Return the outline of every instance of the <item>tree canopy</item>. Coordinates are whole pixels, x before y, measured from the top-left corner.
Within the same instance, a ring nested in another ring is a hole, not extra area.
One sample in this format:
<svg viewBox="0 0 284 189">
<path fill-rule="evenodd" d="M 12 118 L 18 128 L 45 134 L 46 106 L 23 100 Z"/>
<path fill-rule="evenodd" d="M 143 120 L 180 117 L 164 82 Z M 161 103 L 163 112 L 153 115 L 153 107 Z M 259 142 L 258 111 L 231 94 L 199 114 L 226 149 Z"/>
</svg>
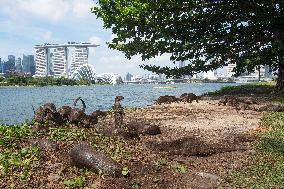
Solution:
<svg viewBox="0 0 284 189">
<path fill-rule="evenodd" d="M 98 6 L 92 7 L 92 12 L 104 21 L 104 28 L 110 28 L 116 36 L 109 45 L 109 47 L 123 52 L 128 59 L 137 54 L 145 60 L 167 53 L 171 54 L 170 60 L 174 62 L 190 60 L 190 64 L 181 68 L 162 67 L 153 65 L 142 65 L 143 68 L 156 73 L 163 73 L 169 76 L 178 76 L 212 70 L 222 67 L 230 63 L 236 63 L 237 67 L 235 69 L 237 76 L 245 71 L 251 71 L 258 65 L 268 65 L 278 70 L 278 79 L 277 86 L 283 90 L 284 69 L 284 0 L 278 0 L 177 0 L 107 0 L 98 0 Z"/>
</svg>

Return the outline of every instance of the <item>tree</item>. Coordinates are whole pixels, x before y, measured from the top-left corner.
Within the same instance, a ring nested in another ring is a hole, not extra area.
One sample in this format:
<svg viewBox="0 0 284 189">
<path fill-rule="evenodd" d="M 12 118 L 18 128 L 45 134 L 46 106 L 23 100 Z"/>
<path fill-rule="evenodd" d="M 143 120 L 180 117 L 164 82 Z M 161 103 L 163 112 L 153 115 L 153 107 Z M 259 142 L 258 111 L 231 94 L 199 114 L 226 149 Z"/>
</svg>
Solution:
<svg viewBox="0 0 284 189">
<path fill-rule="evenodd" d="M 108 46 L 123 52 L 128 59 L 138 54 L 145 60 L 167 53 L 171 54 L 170 60 L 174 62 L 190 60 L 191 63 L 187 66 L 181 68 L 175 67 L 174 68 L 151 65 L 140 65 L 145 69 L 153 72 L 166 74 L 168 76 L 177 76 L 193 74 L 202 71 L 206 71 L 213 70 L 231 63 L 237 63 L 235 70 L 237 76 L 245 71 L 251 72 L 258 65 L 269 65 L 278 71 L 277 88 L 282 91 L 284 87 L 284 0 L 278 0 L 173 0 L 155 0 L 151 1 L 139 0 L 98 0 L 98 6 L 92 7 L 92 12 L 104 21 L 104 28 L 110 28 L 116 36 Z"/>
</svg>

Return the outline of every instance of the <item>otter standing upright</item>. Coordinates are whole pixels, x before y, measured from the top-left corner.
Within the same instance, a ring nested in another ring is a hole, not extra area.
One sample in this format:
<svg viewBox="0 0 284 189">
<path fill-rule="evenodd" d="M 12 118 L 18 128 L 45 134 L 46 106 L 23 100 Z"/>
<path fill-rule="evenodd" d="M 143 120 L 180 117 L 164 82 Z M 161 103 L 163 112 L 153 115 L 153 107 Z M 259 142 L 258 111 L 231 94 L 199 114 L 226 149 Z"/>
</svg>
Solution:
<svg viewBox="0 0 284 189">
<path fill-rule="evenodd" d="M 115 127 L 121 127 L 123 123 L 123 118 L 124 112 L 123 108 L 120 103 L 124 98 L 123 96 L 116 96 L 115 101 L 113 108 L 114 112 L 115 123 Z"/>
</svg>

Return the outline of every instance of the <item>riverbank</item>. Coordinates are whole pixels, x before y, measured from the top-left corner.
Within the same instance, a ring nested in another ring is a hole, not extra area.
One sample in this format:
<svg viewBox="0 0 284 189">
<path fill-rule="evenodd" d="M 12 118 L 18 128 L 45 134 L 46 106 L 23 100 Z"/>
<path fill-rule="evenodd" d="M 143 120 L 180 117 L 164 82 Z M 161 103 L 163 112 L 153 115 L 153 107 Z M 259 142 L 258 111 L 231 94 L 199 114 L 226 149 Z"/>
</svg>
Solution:
<svg viewBox="0 0 284 189">
<path fill-rule="evenodd" d="M 149 136 L 140 135 L 140 140 L 127 140 L 116 137 L 108 137 L 97 133 L 96 128 L 84 128 L 65 125 L 50 128 L 46 131 L 36 132 L 27 124 L 21 127 L 0 127 L 0 150 L 2 155 L 0 156 L 1 188 L 24 188 L 28 187 L 37 188 L 82 188 L 86 187 L 91 188 L 201 188 L 230 187 L 257 187 L 274 188 L 281 187 L 283 175 L 281 166 L 283 165 L 283 147 L 281 142 L 284 138 L 281 133 L 284 126 L 283 112 L 269 114 L 265 111 L 256 111 L 270 104 L 275 98 L 268 90 L 263 95 L 250 93 L 246 96 L 235 91 L 233 95 L 252 98 L 258 102 L 251 106 L 255 108 L 240 109 L 234 106 L 219 104 L 222 94 L 204 96 L 199 101 L 188 104 L 179 103 L 156 105 L 145 108 L 126 109 L 124 119 L 125 123 L 134 122 L 150 123 L 160 126 L 161 134 Z M 122 166 L 121 176 L 115 178 L 102 174 L 97 174 L 89 170 L 76 168 L 70 164 L 69 152 L 74 146 L 83 141 L 89 144 L 93 149 L 105 153 Z M 33 147 L 28 141 L 32 139 L 47 139 L 55 142 L 57 147 L 47 151 Z M 98 127 L 113 123 L 113 119 L 111 115 L 106 119 L 99 120 Z M 255 167 L 259 168 L 257 172 L 253 172 Z M 268 160 L 272 155 L 273 161 Z"/>
</svg>

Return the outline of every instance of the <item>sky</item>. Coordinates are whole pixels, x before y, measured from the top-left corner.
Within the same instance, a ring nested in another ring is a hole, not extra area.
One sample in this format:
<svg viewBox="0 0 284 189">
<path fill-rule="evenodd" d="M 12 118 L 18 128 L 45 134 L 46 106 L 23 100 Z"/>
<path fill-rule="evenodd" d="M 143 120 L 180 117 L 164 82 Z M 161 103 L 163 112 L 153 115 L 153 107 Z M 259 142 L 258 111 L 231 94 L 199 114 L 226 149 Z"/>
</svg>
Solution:
<svg viewBox="0 0 284 189">
<path fill-rule="evenodd" d="M 109 72 L 119 74 L 123 76 L 129 72 L 136 75 L 150 74 L 139 67 L 140 64 L 172 65 L 169 59 L 170 55 L 166 55 L 143 62 L 139 56 L 135 56 L 130 60 L 126 59 L 122 53 L 108 48 L 105 42 L 109 42 L 113 36 L 112 32 L 103 28 L 103 22 L 90 12 L 90 8 L 96 5 L 96 1 L 90 0 L 0 0 L 0 58 L 6 60 L 8 55 L 11 54 L 21 58 L 23 54 L 35 54 L 32 46 L 45 43 L 66 43 L 70 41 L 81 42 L 90 42 L 101 45 L 99 47 L 90 49 L 89 59 L 89 63 L 93 65 L 97 73 L 107 73 Z"/>
</svg>

